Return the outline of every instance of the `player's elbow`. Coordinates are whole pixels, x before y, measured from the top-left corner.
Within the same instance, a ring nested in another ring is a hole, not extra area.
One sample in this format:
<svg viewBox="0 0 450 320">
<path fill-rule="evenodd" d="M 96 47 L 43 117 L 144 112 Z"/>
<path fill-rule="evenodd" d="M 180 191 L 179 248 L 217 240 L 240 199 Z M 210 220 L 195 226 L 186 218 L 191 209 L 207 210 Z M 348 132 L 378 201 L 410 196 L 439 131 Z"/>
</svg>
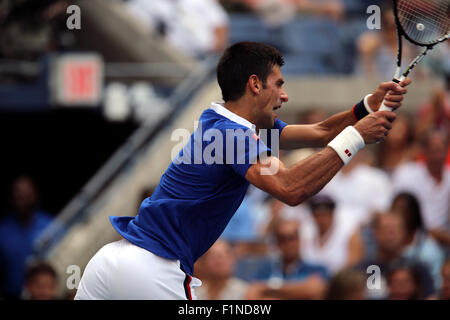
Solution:
<svg viewBox="0 0 450 320">
<path fill-rule="evenodd" d="M 294 188 L 290 186 L 286 186 L 284 189 L 282 195 L 283 193 L 282 201 L 286 204 L 293 207 L 297 206 L 302 203 L 308 198 L 309 198 L 308 193 L 306 188 L 302 186 L 298 186 Z"/>
<path fill-rule="evenodd" d="M 319 146 L 323 147 L 325 146 L 334 138 L 331 131 L 330 130 L 324 123 L 324 121 L 321 122 L 316 124 L 315 127 L 318 144 Z"/>
</svg>

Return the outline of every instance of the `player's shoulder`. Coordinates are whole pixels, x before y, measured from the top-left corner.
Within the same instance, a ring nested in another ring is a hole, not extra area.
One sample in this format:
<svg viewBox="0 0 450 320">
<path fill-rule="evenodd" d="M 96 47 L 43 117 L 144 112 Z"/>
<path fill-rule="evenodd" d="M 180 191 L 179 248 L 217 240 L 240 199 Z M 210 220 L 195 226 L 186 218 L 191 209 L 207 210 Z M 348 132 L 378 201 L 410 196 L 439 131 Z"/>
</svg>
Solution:
<svg viewBox="0 0 450 320">
<path fill-rule="evenodd" d="M 238 130 L 236 129 L 248 130 L 248 128 L 243 125 L 236 122 L 218 113 L 209 107 L 208 109 L 204 110 L 199 119 L 203 126 L 203 130 L 212 129 L 216 129 L 224 132 L 227 130 Z"/>
</svg>

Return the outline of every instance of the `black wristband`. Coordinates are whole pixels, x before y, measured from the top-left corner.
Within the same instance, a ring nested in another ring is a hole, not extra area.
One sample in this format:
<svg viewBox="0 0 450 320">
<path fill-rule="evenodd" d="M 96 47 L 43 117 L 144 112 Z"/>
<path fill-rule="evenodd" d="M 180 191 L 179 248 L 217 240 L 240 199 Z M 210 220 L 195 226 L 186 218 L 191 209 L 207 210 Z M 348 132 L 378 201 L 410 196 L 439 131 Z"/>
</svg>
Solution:
<svg viewBox="0 0 450 320">
<path fill-rule="evenodd" d="M 353 113 L 357 121 L 361 120 L 363 118 L 369 114 L 369 113 L 365 107 L 364 103 L 364 99 L 362 100 L 354 106 L 353 111 Z"/>
</svg>

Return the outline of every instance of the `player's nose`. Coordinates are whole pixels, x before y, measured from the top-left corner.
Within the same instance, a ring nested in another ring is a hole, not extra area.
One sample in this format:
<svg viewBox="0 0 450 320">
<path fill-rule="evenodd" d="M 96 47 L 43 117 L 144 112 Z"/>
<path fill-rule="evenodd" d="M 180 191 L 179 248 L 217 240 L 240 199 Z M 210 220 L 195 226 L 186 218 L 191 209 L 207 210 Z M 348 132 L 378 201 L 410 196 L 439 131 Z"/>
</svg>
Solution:
<svg viewBox="0 0 450 320">
<path fill-rule="evenodd" d="M 288 102 L 289 98 L 285 90 L 282 90 L 281 95 L 280 97 L 282 102 Z"/>
</svg>

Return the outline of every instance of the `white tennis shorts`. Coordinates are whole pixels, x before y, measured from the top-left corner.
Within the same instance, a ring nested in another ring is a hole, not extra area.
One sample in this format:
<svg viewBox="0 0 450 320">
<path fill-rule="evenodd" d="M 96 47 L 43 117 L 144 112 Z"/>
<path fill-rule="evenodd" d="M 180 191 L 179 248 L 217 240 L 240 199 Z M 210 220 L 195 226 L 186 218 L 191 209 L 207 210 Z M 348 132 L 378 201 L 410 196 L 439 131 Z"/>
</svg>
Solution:
<svg viewBox="0 0 450 320">
<path fill-rule="evenodd" d="M 80 300 L 187 300 L 196 299 L 194 288 L 201 286 L 201 280 L 184 273 L 180 267 L 180 261 L 167 259 L 158 256 L 123 239 L 106 245 L 99 250 L 92 258 L 87 265 L 82 276 L 75 299 Z"/>
</svg>

